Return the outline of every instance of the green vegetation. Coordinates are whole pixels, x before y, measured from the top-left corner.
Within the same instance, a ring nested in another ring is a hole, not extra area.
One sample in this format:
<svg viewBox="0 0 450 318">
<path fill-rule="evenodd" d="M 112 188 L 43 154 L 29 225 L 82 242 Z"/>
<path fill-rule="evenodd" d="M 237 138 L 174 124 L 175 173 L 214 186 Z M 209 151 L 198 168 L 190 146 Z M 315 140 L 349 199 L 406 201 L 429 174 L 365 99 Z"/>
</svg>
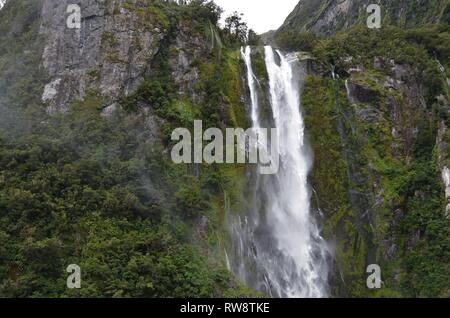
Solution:
<svg viewBox="0 0 450 318">
<path fill-rule="evenodd" d="M 342 108 L 346 103 L 345 91 L 340 87 L 336 87 L 331 79 L 309 77 L 306 81 L 302 100 L 309 139 L 314 151 L 315 161 L 312 177 L 313 187 L 318 195 L 321 209 L 326 215 L 324 233 L 325 237 L 331 241 L 336 239 L 334 273 L 332 283 L 333 288 L 332 292 L 336 295 L 353 296 L 368 296 L 364 276 L 365 261 L 367 248 L 365 242 L 361 242 L 364 232 L 358 226 L 360 217 L 352 205 L 349 195 L 349 189 L 356 187 L 348 178 L 348 167 L 351 163 L 347 161 L 344 152 L 351 144 L 344 141 L 345 136 L 339 133 L 339 127 L 343 126 L 342 121 L 344 117 Z"/>
<path fill-rule="evenodd" d="M 170 159 L 171 133 L 175 127 L 191 128 L 194 119 L 202 119 L 205 127 L 245 127 L 249 125 L 243 102 L 242 63 L 239 49 L 242 44 L 260 45 L 260 38 L 250 31 L 239 14 L 230 15 L 225 30 L 217 27 L 222 10 L 211 1 L 195 0 L 182 7 L 171 2 L 147 0 L 121 2 L 106 14 L 117 15 L 123 10 L 132 12 L 146 30 L 163 29 L 156 56 L 151 59 L 143 80 L 133 93 L 119 97 L 119 110 L 107 119 L 101 113 L 110 102 L 95 91 L 72 103 L 67 114 L 47 116 L 41 98 L 46 76 L 41 66 L 44 40 L 39 36 L 41 1 L 13 0 L 0 13 L 0 254 L 0 297 L 241 297 L 257 295 L 238 282 L 225 268 L 224 249 L 227 239 L 223 229 L 226 213 L 240 211 L 245 204 L 246 170 L 245 165 L 174 165 Z M 450 49 L 449 8 L 430 0 L 426 10 L 418 10 L 417 1 L 410 1 L 403 16 L 388 15 L 385 21 L 412 28 L 405 30 L 390 26 L 378 31 L 356 26 L 328 38 L 319 38 L 308 31 L 312 24 L 307 18 L 302 33 L 282 30 L 275 35 L 276 44 L 286 50 L 310 51 L 318 72 L 306 78 L 302 95 L 302 103 L 309 140 L 315 156 L 311 179 L 317 199 L 312 202 L 325 213 L 323 232 L 335 250 L 331 295 L 356 297 L 448 297 L 450 254 L 445 195 L 437 163 L 438 149 L 436 142 L 439 124 L 450 126 L 450 116 L 445 101 L 449 102 L 450 92 L 444 77 L 450 77 Z M 183 94 L 175 78 L 174 61 L 178 61 L 182 36 L 195 40 L 183 47 L 188 60 L 184 75 L 191 77 L 192 91 Z M 382 266 L 384 289 L 372 292 L 365 287 L 366 266 L 374 262 Z M 253 49 L 253 66 L 262 94 L 266 90 L 268 76 L 265 68 L 263 47 Z M 66 266 L 77 263 L 82 269 L 82 290 L 66 289 Z M 104 32 L 100 38 L 111 62 L 125 64 L 113 50 L 120 44 L 112 32 Z M 369 102 L 350 103 L 346 92 L 345 79 L 371 97 Z M 401 87 L 393 88 L 385 84 L 395 65 L 405 67 Z M 305 1 L 305 7 L 315 11 L 314 19 L 326 9 L 325 2 Z M 448 129 L 443 138 L 447 146 L 444 162 L 450 166 L 450 133 Z M 92 68 L 86 72 L 92 80 L 100 81 L 100 68 Z M 270 123 L 270 107 L 262 102 L 262 120 Z M 443 24 L 422 26 L 423 22 L 434 22 L 436 16 L 442 18 Z M 334 80 L 326 74 L 334 67 L 341 78 Z M 346 21 L 341 17 L 335 27 L 342 29 Z M 363 71 L 350 74 L 349 68 L 358 66 Z M 398 10 L 392 2 L 389 13 Z M 446 68 L 442 73 L 436 60 Z M 295 13 L 287 22 L 294 24 Z"/>
<path fill-rule="evenodd" d="M 102 42 L 110 46 L 111 47 L 117 46 L 117 40 L 112 32 L 104 32 L 101 37 L 102 38 Z"/>
<path fill-rule="evenodd" d="M 449 96 L 444 77 L 438 68 L 436 57 L 448 68 L 448 26 L 436 26 L 406 31 L 394 28 L 380 32 L 356 27 L 316 43 L 312 51 L 318 62 L 330 69 L 333 65 L 340 75 L 348 78 L 347 69 L 357 66 L 363 68 L 363 72 L 352 74 L 348 80 L 362 88 L 369 102 L 349 105 L 344 80 L 309 77 L 306 82 L 302 98 L 307 128 L 315 155 L 315 165 L 312 176 L 313 187 L 317 192 L 321 209 L 326 213 L 324 235 L 336 244 L 336 264 L 333 282 L 334 294 L 358 297 L 448 297 L 450 255 L 449 251 L 448 222 L 445 216 L 445 197 L 440 172 L 437 167 L 437 128 L 440 121 L 448 122 L 448 110 L 442 110 L 437 95 Z M 409 71 L 402 79 L 407 85 L 415 85 L 409 77 L 416 76 L 427 106 L 422 107 L 405 91 L 412 87 L 393 89 L 383 86 L 387 77 L 393 76 L 392 65 L 385 62 L 376 67 L 375 59 L 394 61 L 398 65 L 404 65 Z M 376 293 L 365 288 L 365 267 L 372 263 L 380 264 L 383 270 L 383 288 Z M 361 115 L 371 111 L 376 113 L 376 119 L 367 120 Z"/>
<path fill-rule="evenodd" d="M 225 28 L 228 33 L 229 34 L 231 39 L 238 43 L 244 43 L 247 41 L 248 37 L 248 28 L 247 24 L 243 20 L 243 14 L 240 14 L 236 11 L 235 11 L 225 19 Z"/>
<path fill-rule="evenodd" d="M 37 132 L 12 142 L 1 140 L 0 203 L 1 245 L 0 294 L 4 296 L 23 296 L 146 297 L 208 297 L 230 295 L 240 290 L 228 288 L 232 279 L 220 263 L 207 259 L 195 244 L 189 243 L 193 234 L 187 225 L 207 207 L 202 196 L 206 186 L 193 179 L 190 183 L 181 177 L 185 173 L 183 168 L 174 166 L 163 154 L 161 146 L 142 143 L 135 136 L 145 139 L 147 133 L 140 124 L 119 116 L 112 120 L 105 120 L 100 115 L 102 101 L 93 96 L 72 105 L 70 114 L 53 118 Z M 83 269 L 83 287 L 79 292 L 65 289 L 65 267 L 72 263 L 79 264 Z"/>
<path fill-rule="evenodd" d="M 325 0 L 302 0 L 287 18 L 284 24 L 278 31 L 278 33 L 289 32 L 296 29 L 296 32 L 314 32 L 320 35 L 325 36 L 333 35 L 337 32 L 344 31 L 356 25 L 365 25 L 369 15 L 366 12 L 366 6 L 371 2 L 356 0 L 349 0 L 343 5 L 339 2 L 332 2 Z M 450 4 L 449 0 L 429 0 L 425 1 L 407 0 L 398 1 L 386 0 L 377 1 L 382 10 L 382 23 L 383 27 L 389 25 L 404 28 L 415 28 L 430 24 L 445 23 L 448 19 L 448 13 L 450 9 Z"/>
<path fill-rule="evenodd" d="M 275 44 L 285 50 L 290 51 L 312 51 L 314 47 L 317 43 L 318 39 L 313 33 L 306 32 L 302 33 L 291 31 L 286 31 L 284 32 L 280 32 L 276 33 L 275 38 Z"/>
<path fill-rule="evenodd" d="M 345 69 L 352 65 L 363 65 L 370 69 L 374 69 L 374 59 L 380 57 L 386 60 L 392 60 L 396 63 L 410 65 L 418 75 L 421 83 L 425 89 L 425 97 L 431 106 L 439 94 L 445 91 L 445 82 L 435 59 L 439 58 L 446 68 L 450 69 L 448 54 L 450 47 L 448 39 L 450 35 L 448 26 L 428 28 L 407 31 L 392 27 L 382 31 L 375 31 L 362 27 L 356 27 L 344 33 L 339 33 L 333 37 L 322 40 L 314 47 L 313 53 L 321 61 L 330 65 L 334 65 L 339 69 Z M 383 72 L 388 72 L 389 68 L 385 68 Z"/>
<path fill-rule="evenodd" d="M 168 35 L 160 44 L 158 53 L 149 66 L 151 71 L 134 93 L 118 100 L 123 109 L 107 120 L 101 114 L 107 102 L 96 92 L 91 92 L 83 99 L 72 103 L 67 114 L 29 118 L 33 125 L 30 130 L 12 138 L 3 133 L 0 142 L 0 297 L 231 297 L 252 296 L 256 294 L 240 284 L 225 268 L 223 223 L 225 215 L 224 192 L 238 206 L 241 199 L 244 171 L 241 166 L 175 165 L 170 158 L 170 135 L 174 127 L 190 127 L 194 119 L 201 119 L 213 126 L 245 125 L 246 117 L 240 97 L 240 61 L 236 43 L 221 42 L 222 33 L 217 26 L 220 10 L 211 2 L 193 1 L 185 7 L 159 1 L 141 1 L 138 8 L 134 0 L 122 4 L 124 9 L 137 12 L 147 26 L 153 24 L 168 29 Z M 44 113 L 40 100 L 45 76 L 36 72 L 43 52 L 37 41 L 29 58 L 24 57 L 24 69 L 31 71 L 29 84 L 12 89 L 6 85 L 8 63 L 24 56 L 22 52 L 38 32 L 39 20 L 31 19 L 21 33 L 1 32 L 0 79 L 2 86 L 21 98 L 13 103 L 17 109 L 28 104 Z M 210 56 L 203 56 L 190 66 L 199 68 L 200 80 L 196 83 L 201 99 L 200 104 L 181 94 L 172 77 L 171 60 L 177 51 L 175 37 L 181 24 L 201 40 L 210 29 L 216 42 Z M 82 290 L 66 289 L 66 266 L 77 263 L 82 269 Z M 20 6 L 30 6 L 27 1 L 17 1 L 2 10 L 0 28 L 5 29 L 4 21 L 19 15 Z M 162 125 L 159 137 L 147 125 L 142 106 Z M 112 33 L 103 33 L 103 44 L 112 48 L 118 44 Z M 18 39 L 16 48 L 7 45 L 4 34 Z M 99 79 L 99 70 L 93 69 L 87 74 L 94 79 Z M 111 52 L 110 59 L 124 64 Z M 30 8 L 34 13 L 41 9 L 37 6 Z"/>
</svg>

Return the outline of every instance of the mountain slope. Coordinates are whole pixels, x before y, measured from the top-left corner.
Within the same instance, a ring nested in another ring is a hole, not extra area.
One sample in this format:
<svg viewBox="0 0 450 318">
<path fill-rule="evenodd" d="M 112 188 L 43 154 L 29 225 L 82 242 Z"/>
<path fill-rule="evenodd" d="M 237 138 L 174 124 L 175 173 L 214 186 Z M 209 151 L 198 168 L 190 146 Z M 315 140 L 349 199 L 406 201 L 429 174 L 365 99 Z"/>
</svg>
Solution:
<svg viewBox="0 0 450 318">
<path fill-rule="evenodd" d="M 174 164 L 170 158 L 171 134 L 176 127 L 192 128 L 194 119 L 202 119 L 205 127 L 249 127 L 249 94 L 245 80 L 246 68 L 240 57 L 240 43 L 218 25 L 219 8 L 202 0 L 179 6 L 173 1 L 141 0 L 80 1 L 83 16 L 80 30 L 66 28 L 66 8 L 71 0 L 9 0 L 0 12 L 0 222 L 0 297 L 241 297 L 258 295 L 244 287 L 227 268 L 227 212 L 246 212 L 249 172 L 245 165 Z M 435 23 L 410 30 L 385 25 L 381 32 L 364 27 L 366 0 L 314 1 L 303 0 L 278 33 L 290 32 L 286 45 L 296 51 L 298 42 L 310 52 L 296 53 L 307 72 L 302 88 L 301 100 L 307 134 L 315 157 L 310 180 L 314 190 L 312 205 L 332 251 L 330 295 L 350 297 L 448 297 L 450 254 L 449 226 L 450 214 L 450 28 L 440 21 L 448 20 L 448 1 L 382 1 L 387 11 L 384 20 L 404 28 Z M 265 66 L 265 50 L 260 47 L 253 50 L 252 63 L 262 96 L 269 96 L 268 73 Z M 82 290 L 69 290 L 66 286 L 68 264 L 82 266 Z M 381 265 L 383 289 L 368 290 L 366 267 L 371 264 Z M 265 126 L 273 120 L 269 103 L 262 102 Z"/>
<path fill-rule="evenodd" d="M 223 211 L 223 191 L 235 204 L 239 204 L 243 170 L 236 166 L 221 167 L 205 165 L 174 165 L 170 158 L 171 134 L 175 127 L 192 127 L 194 119 L 201 118 L 210 126 L 246 126 L 239 72 L 239 51 L 218 28 L 218 9 L 213 5 L 198 1 L 185 5 L 162 1 L 138 0 L 81 1 L 81 29 L 66 28 L 68 0 L 9 0 L 0 13 L 0 185 L 0 297 L 218 297 L 254 295 L 227 271 L 224 252 Z M 71 264 L 80 265 L 82 272 L 82 289 L 67 289 L 67 268 Z"/>
<path fill-rule="evenodd" d="M 286 32 L 312 32 L 319 35 L 328 35 L 347 28 L 355 24 L 365 23 L 368 16 L 366 9 L 368 5 L 376 2 L 368 0 L 301 0 L 295 9 L 287 18 L 280 30 Z M 430 23 L 434 24 L 438 23 L 443 19 L 444 15 L 450 4 L 449 0 L 424 0 L 420 1 L 412 0 L 401 0 L 397 1 L 387 0 L 378 1 L 382 9 L 382 20 L 384 25 L 394 25 L 407 28 L 424 25 Z"/>
<path fill-rule="evenodd" d="M 317 197 L 317 206 L 324 214 L 324 236 L 333 243 L 335 252 L 334 277 L 331 284 L 334 295 L 357 297 L 448 297 L 449 247 L 449 184 L 447 180 L 448 151 L 450 144 L 448 137 L 450 93 L 450 31 L 448 23 L 448 1 L 396 1 L 384 2 L 384 23 L 381 30 L 370 30 L 365 25 L 364 1 L 302 1 L 275 37 L 281 47 L 287 50 L 311 51 L 299 55 L 309 66 L 309 76 L 305 82 L 302 98 L 307 129 L 315 156 L 314 167 L 311 178 Z M 382 270 L 383 286 L 380 290 L 368 290 L 365 285 L 365 269 L 370 264 L 379 264 Z"/>
</svg>

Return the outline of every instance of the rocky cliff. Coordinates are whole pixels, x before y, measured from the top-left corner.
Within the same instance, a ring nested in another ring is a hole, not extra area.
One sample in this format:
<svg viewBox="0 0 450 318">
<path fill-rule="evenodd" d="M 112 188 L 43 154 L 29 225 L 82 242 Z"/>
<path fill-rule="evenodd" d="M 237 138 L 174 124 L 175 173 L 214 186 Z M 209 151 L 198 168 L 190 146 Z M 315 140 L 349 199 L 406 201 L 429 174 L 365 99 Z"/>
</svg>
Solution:
<svg viewBox="0 0 450 318">
<path fill-rule="evenodd" d="M 199 70 L 191 65 L 192 59 L 209 55 L 212 49 L 211 44 L 202 34 L 194 34 L 195 23 L 181 20 L 173 22 L 162 9 L 156 6 L 148 7 L 138 2 L 134 5 L 128 2 L 118 1 L 84 1 L 80 3 L 82 21 L 80 29 L 71 29 L 66 26 L 67 15 L 66 10 L 71 1 L 44 1 L 42 12 L 42 23 L 40 32 L 46 36 L 43 58 L 43 64 L 50 77 L 50 81 L 46 86 L 42 97 L 50 113 L 57 111 L 65 111 L 72 100 L 85 97 L 89 91 L 99 92 L 105 99 L 105 106 L 108 111 L 121 96 L 128 96 L 136 90 L 145 77 L 155 73 L 157 55 L 164 50 L 170 51 L 170 66 L 175 84 L 179 88 L 179 92 L 195 99 L 193 88 L 194 83 L 199 81 Z M 214 32 L 212 27 L 207 31 Z"/>
<path fill-rule="evenodd" d="M 382 9 L 382 22 L 386 25 L 395 25 L 408 28 L 423 25 L 430 23 L 435 24 L 449 18 L 449 0 L 426 0 L 422 1 L 406 0 L 395 1 L 389 0 L 374 1 L 364 0 L 301 0 L 295 9 L 287 18 L 280 31 L 293 32 L 311 32 L 321 35 L 329 35 L 341 30 L 346 29 L 355 24 L 361 24 L 366 23 L 368 15 L 366 11 L 368 5 L 374 3 L 379 4 Z"/>
<path fill-rule="evenodd" d="M 80 6 L 82 17 L 80 28 L 67 28 L 67 21 L 69 15 L 66 11 L 71 1 L 47 1 L 43 2 L 40 33 L 45 36 L 45 45 L 42 58 L 44 67 L 48 74 L 50 81 L 46 85 L 42 96 L 43 102 L 48 103 L 48 112 L 66 111 L 73 100 L 84 98 L 89 91 L 96 91 L 106 98 L 106 106 L 111 105 L 122 94 L 126 95 L 135 90 L 144 77 L 145 72 L 149 63 L 155 56 L 160 46 L 168 34 L 168 20 L 162 18 L 158 21 L 158 13 L 162 16 L 162 12 L 143 9 L 137 14 L 138 7 L 126 6 L 120 1 L 81 1 Z"/>
<path fill-rule="evenodd" d="M 315 189 L 317 210 L 324 212 L 324 234 L 333 245 L 335 253 L 334 276 L 331 283 L 334 295 L 349 296 L 401 296 L 422 297 L 433 296 L 448 297 L 448 280 L 445 276 L 448 271 L 449 255 L 445 251 L 449 245 L 448 184 L 448 158 L 449 70 L 448 23 L 449 1 L 380 1 L 382 24 L 380 30 L 370 30 L 366 25 L 368 1 L 305 1 L 300 2 L 273 37 L 273 42 L 285 49 L 309 51 L 298 56 L 308 65 L 309 74 L 303 90 L 302 99 L 307 127 L 315 157 L 311 180 Z M 371 291 L 365 287 L 364 268 L 373 263 L 381 265 L 383 273 L 383 289 Z"/>
<path fill-rule="evenodd" d="M 357 26 L 346 32 L 318 42 L 313 49 L 313 59 L 307 59 L 310 66 L 310 76 L 306 82 L 302 97 L 307 126 L 315 156 L 312 182 L 318 198 L 317 205 L 325 215 L 324 230 L 329 240 L 335 244 L 335 265 L 334 292 L 339 295 L 364 296 L 434 296 L 447 297 L 448 252 L 444 252 L 449 243 L 448 189 L 447 164 L 449 147 L 447 133 L 450 96 L 446 68 L 434 58 L 442 58 L 448 66 L 447 49 L 422 46 L 428 36 L 442 36 L 440 43 L 446 46 L 444 38 L 448 36 L 446 27 L 434 27 L 412 32 L 394 28 L 380 32 Z M 378 291 L 369 291 L 361 278 L 368 264 L 379 264 L 383 272 L 383 288 Z"/>
</svg>

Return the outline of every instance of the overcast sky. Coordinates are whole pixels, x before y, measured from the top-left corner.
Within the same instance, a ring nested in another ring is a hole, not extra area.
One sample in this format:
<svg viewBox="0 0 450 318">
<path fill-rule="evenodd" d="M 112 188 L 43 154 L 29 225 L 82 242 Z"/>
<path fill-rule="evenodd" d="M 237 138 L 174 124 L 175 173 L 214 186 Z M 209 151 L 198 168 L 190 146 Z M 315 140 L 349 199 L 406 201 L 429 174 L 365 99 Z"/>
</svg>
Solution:
<svg viewBox="0 0 450 318">
<path fill-rule="evenodd" d="M 279 28 L 280 27 L 288 15 L 292 11 L 299 1 L 300 0 L 216 0 L 214 1 L 225 10 L 224 17 L 225 17 L 234 11 L 237 11 L 244 14 L 244 20 L 248 23 L 249 27 L 253 29 L 258 33 L 262 33 Z"/>
</svg>

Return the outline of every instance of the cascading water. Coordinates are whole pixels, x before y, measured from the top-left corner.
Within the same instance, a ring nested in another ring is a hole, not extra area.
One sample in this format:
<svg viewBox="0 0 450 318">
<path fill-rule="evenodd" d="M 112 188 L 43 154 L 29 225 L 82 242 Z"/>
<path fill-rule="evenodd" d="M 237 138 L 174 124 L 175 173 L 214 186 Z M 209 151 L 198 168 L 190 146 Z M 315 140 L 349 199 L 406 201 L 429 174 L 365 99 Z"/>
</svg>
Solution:
<svg viewBox="0 0 450 318">
<path fill-rule="evenodd" d="M 278 130 L 279 140 L 280 168 L 277 174 L 269 176 L 258 175 L 256 171 L 251 172 L 249 198 L 250 206 L 244 217 L 233 215 L 229 219 L 233 251 L 230 262 L 232 270 L 248 285 L 273 297 L 326 297 L 328 269 L 327 264 L 328 250 L 327 245 L 321 237 L 311 213 L 310 201 L 311 193 L 308 183 L 308 175 L 311 161 L 308 148 L 305 143 L 305 129 L 300 107 L 300 79 L 295 69 L 299 66 L 294 55 L 284 56 L 280 51 L 275 51 L 270 47 L 265 47 L 265 61 L 269 82 L 269 102 L 272 112 L 271 122 Z M 242 55 L 247 67 L 247 80 L 250 92 L 251 108 L 251 115 L 254 127 L 261 127 L 260 99 L 266 97 L 253 71 L 250 46 L 242 50 Z"/>
</svg>

